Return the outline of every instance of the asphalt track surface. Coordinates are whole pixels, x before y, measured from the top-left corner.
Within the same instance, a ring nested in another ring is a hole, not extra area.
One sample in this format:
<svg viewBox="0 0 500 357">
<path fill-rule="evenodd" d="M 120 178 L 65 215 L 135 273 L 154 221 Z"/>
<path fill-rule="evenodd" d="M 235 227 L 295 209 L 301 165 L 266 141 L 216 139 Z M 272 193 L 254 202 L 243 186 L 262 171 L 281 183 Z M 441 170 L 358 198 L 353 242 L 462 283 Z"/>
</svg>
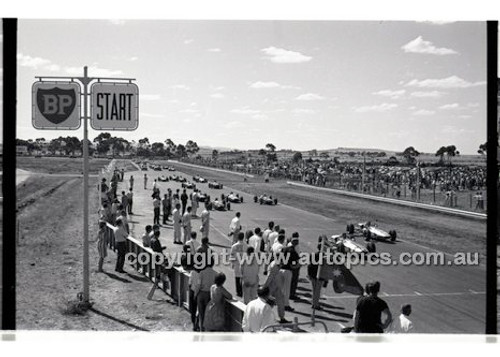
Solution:
<svg viewBox="0 0 500 357">
<path fill-rule="evenodd" d="M 230 248 L 233 239 L 227 237 L 229 224 L 236 211 L 241 211 L 243 231 L 257 227 L 265 228 L 271 219 L 286 230 L 287 236 L 296 231 L 300 234 L 300 250 L 306 252 L 314 252 L 320 234 L 332 235 L 344 232 L 346 222 L 359 222 L 362 217 L 374 217 L 383 223 L 395 217 L 392 227 L 380 227 L 388 229 L 405 227 L 404 234 L 398 233 L 398 241 L 393 244 L 381 242 L 376 243 L 378 253 L 387 252 L 397 259 L 401 253 L 418 253 L 443 252 L 446 258 L 451 259 L 456 250 L 440 250 L 403 238 L 414 230 L 419 234 L 448 235 L 448 239 L 460 234 L 468 235 L 478 240 L 485 236 L 485 224 L 474 220 L 437 213 L 424 213 L 420 210 L 384 204 L 369 204 L 360 199 L 337 195 L 321 195 L 306 189 L 286 187 L 286 192 L 295 194 L 297 205 L 291 205 L 280 203 L 276 206 L 259 205 L 253 202 L 253 195 L 231 188 L 231 182 L 241 182 L 242 178 L 225 174 L 228 178 L 228 186 L 221 190 L 209 189 L 207 184 L 198 183 L 197 187 L 214 198 L 230 192 L 238 193 L 244 197 L 244 204 L 233 204 L 229 212 L 210 211 L 210 241 L 215 252 Z M 485 308 L 486 270 L 482 262 L 477 266 L 418 266 L 414 265 L 366 266 L 355 266 L 351 270 L 362 285 L 375 279 L 381 282 L 381 297 L 386 301 L 395 317 L 399 315 L 400 305 L 410 303 L 414 309 L 411 318 L 415 326 L 415 333 L 485 333 Z M 134 214 L 129 219 L 134 237 L 140 238 L 146 224 L 152 224 L 153 212 L 151 195 L 153 179 L 162 175 L 180 174 L 190 180 L 194 170 L 210 179 L 211 173 L 205 169 L 184 168 L 180 165 L 173 165 L 186 172 L 148 171 L 126 172 L 124 182 L 119 184 L 118 191 L 127 190 L 129 176 L 134 175 Z M 341 327 L 352 325 L 352 316 L 357 296 L 346 293 L 336 294 L 330 282 L 327 288 L 322 290 L 322 311 L 317 312 L 317 318 L 327 324 L 330 331 L 339 331 Z M 293 313 L 287 312 L 285 317 L 290 320 L 296 317 L 301 321 L 310 321 L 312 309 L 310 305 L 311 287 L 306 277 L 306 267 L 300 270 L 298 293 L 300 301 L 291 301 L 291 306 L 297 310 Z M 302 208 L 301 201 L 313 198 L 320 204 L 333 205 L 329 215 L 318 214 Z M 169 252 L 180 252 L 182 246 L 173 244 L 173 231 L 171 225 L 161 227 L 161 240 Z M 234 274 L 229 266 L 215 267 L 227 275 L 226 288 L 234 294 Z M 168 188 L 183 190 L 179 182 L 157 182 L 162 196 Z M 193 230 L 199 231 L 200 219 L 192 219 Z M 145 172 L 149 176 L 148 187 L 144 189 L 143 176 Z M 265 282 L 265 276 L 261 273 L 260 283 Z"/>
</svg>

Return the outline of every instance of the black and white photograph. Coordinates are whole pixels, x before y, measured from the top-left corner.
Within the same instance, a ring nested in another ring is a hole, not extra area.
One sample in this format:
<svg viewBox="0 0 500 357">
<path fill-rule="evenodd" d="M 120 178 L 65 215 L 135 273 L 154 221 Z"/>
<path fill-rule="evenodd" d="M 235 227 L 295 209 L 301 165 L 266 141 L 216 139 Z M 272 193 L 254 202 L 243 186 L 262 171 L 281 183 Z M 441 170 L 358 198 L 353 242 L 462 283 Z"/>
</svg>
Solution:
<svg viewBox="0 0 500 357">
<path fill-rule="evenodd" d="M 15 228 L 7 239 L 15 239 L 15 325 L 17 330 L 63 331 L 182 332 L 195 335 L 271 333 L 288 336 L 295 334 L 485 335 L 487 315 L 487 226 L 489 191 L 487 166 L 488 150 L 488 45 L 486 21 L 262 20 L 46 19 L 17 19 L 15 168 Z"/>
</svg>

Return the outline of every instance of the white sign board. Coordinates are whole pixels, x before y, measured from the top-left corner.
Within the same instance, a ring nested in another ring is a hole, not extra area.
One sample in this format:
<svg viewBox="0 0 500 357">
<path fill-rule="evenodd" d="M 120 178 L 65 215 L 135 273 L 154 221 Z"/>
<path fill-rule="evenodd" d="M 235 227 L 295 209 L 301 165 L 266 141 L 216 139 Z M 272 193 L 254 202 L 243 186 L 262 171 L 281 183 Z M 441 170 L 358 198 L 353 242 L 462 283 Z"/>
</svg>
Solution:
<svg viewBox="0 0 500 357">
<path fill-rule="evenodd" d="M 137 129 L 138 125 L 138 88 L 136 84 L 132 83 L 121 83 L 97 82 L 91 85 L 91 127 L 96 130 L 120 130 L 131 131 Z"/>
<path fill-rule="evenodd" d="M 36 129 L 59 130 L 75 130 L 79 128 L 81 123 L 80 92 L 80 85 L 75 82 L 58 82 L 36 81 L 32 87 L 32 124 Z"/>
</svg>

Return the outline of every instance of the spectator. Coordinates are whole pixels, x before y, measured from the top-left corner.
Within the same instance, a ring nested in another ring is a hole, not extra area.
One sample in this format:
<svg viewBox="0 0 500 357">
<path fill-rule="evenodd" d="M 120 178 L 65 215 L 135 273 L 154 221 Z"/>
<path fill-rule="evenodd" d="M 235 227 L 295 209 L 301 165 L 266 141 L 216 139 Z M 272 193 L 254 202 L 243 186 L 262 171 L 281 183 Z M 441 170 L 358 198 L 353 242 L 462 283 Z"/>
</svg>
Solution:
<svg viewBox="0 0 500 357">
<path fill-rule="evenodd" d="M 144 174 L 144 189 L 147 189 L 147 185 L 148 179 L 147 174 Z"/>
<path fill-rule="evenodd" d="M 320 302 L 320 298 L 321 288 L 324 283 L 324 280 L 319 279 L 318 274 L 318 270 L 321 263 L 320 259 L 322 258 L 322 247 L 321 240 L 327 237 L 320 237 L 319 242 L 317 246 L 317 250 L 311 258 L 311 261 L 307 268 L 308 277 L 311 282 L 312 286 L 312 308 L 317 310 L 321 310 Z"/>
<path fill-rule="evenodd" d="M 152 299 L 153 295 L 157 288 L 160 280 L 162 280 L 163 267 L 159 264 L 154 264 L 154 283 L 147 297 L 148 301 Z M 159 230 L 155 231 L 150 243 L 151 249 L 157 254 L 162 254 L 164 259 L 163 251 L 167 247 L 162 246 L 159 240 L 160 232 Z"/>
<path fill-rule="evenodd" d="M 194 191 L 191 197 L 192 217 L 197 217 L 197 210 L 199 206 L 198 199 L 198 190 L 196 189 L 194 189 Z"/>
<path fill-rule="evenodd" d="M 151 225 L 147 225 L 145 228 L 145 232 L 142 236 L 142 240 L 144 248 L 145 247 L 150 247 L 151 235 L 152 230 L 152 226 Z"/>
<path fill-rule="evenodd" d="M 174 237 L 174 244 L 182 244 L 181 239 L 181 232 L 182 218 L 180 210 L 181 207 L 180 203 L 177 203 L 174 210 L 172 214 L 173 216 Z"/>
<path fill-rule="evenodd" d="M 196 294 L 195 290 L 199 283 L 199 270 L 192 268 L 192 264 L 191 267 L 188 283 L 189 287 L 189 309 L 193 326 L 193 331 L 200 331 L 199 323 L 199 319 L 197 315 L 198 310 Z M 195 252 L 189 252 L 187 253 L 193 256 Z M 183 247 L 189 250 L 188 245 Z"/>
<path fill-rule="evenodd" d="M 160 224 L 160 211 L 161 201 L 158 195 L 155 195 L 153 199 L 153 203 L 154 215 L 153 224 Z"/>
<path fill-rule="evenodd" d="M 246 259 L 242 261 L 241 268 L 242 278 L 243 296 L 243 300 L 245 304 L 246 304 L 253 300 L 257 297 L 257 292 L 259 281 L 259 271 L 260 267 L 257 260 L 255 255 L 255 251 L 253 247 L 249 246 L 246 253 L 247 255 Z"/>
<path fill-rule="evenodd" d="M 241 214 L 240 212 L 236 212 L 235 216 L 231 221 L 229 228 L 229 237 L 233 237 L 233 244 L 237 242 L 238 240 L 239 234 L 242 228 L 241 225 L 240 220 Z"/>
<path fill-rule="evenodd" d="M 189 240 L 184 245 L 189 247 L 189 251 L 194 255 L 197 251 L 200 246 L 200 242 L 196 240 L 197 236 L 197 233 L 195 232 L 191 232 L 191 236 Z"/>
<path fill-rule="evenodd" d="M 201 331 L 205 331 L 204 325 L 204 321 L 205 311 L 208 304 L 211 298 L 211 286 L 214 284 L 217 274 L 212 267 L 212 262 L 206 262 L 207 266 L 199 272 L 199 277 L 195 283 L 194 281 L 194 292 L 196 297 L 198 312 L 199 320 L 199 324 Z"/>
<path fill-rule="evenodd" d="M 121 203 L 123 207 L 123 209 L 127 211 L 128 210 L 128 206 L 129 202 L 128 201 L 128 197 L 125 191 L 122 191 Z"/>
<path fill-rule="evenodd" d="M 241 266 L 240 262 L 244 253 L 247 249 L 247 244 L 243 241 L 245 236 L 243 232 L 239 232 L 238 241 L 232 245 L 230 253 L 230 258 L 232 263 L 232 267 L 234 272 L 236 289 L 236 294 L 239 298 L 243 296 L 242 283 L 241 279 L 242 277 Z"/>
<path fill-rule="evenodd" d="M 208 238 L 209 234 L 210 220 L 210 214 L 208 210 L 208 200 L 207 200 L 204 205 L 204 209 L 201 214 L 201 223 L 200 230 L 202 234 L 202 238 Z"/>
<path fill-rule="evenodd" d="M 263 287 L 269 287 L 270 295 L 274 297 L 277 306 L 279 321 L 281 323 L 287 323 L 291 322 L 285 319 L 285 308 L 283 291 L 284 289 L 284 275 L 280 274 L 281 264 L 282 266 L 281 256 L 279 256 L 269 264 L 268 277 Z"/>
<path fill-rule="evenodd" d="M 223 287 L 224 282 L 226 281 L 226 277 L 224 273 L 218 273 L 214 280 L 214 284 L 210 287 L 210 301 L 206 309 L 204 319 L 204 327 L 205 331 L 225 331 L 225 299 L 232 299 L 232 295 Z"/>
<path fill-rule="evenodd" d="M 131 215 L 133 214 L 132 210 L 133 202 L 133 190 L 134 189 L 130 188 L 128 194 L 127 192 L 128 206 L 128 214 Z"/>
<path fill-rule="evenodd" d="M 290 293 L 289 297 L 294 300 L 298 299 L 296 294 L 298 283 L 300 272 L 301 265 L 299 263 L 300 252 L 299 245 L 299 233 L 295 231 L 292 235 L 292 238 L 288 246 L 292 248 L 293 255 L 295 258 L 294 262 L 294 266 L 292 266 L 292 276 L 290 288 Z"/>
<path fill-rule="evenodd" d="M 133 190 L 134 180 L 133 176 L 131 174 L 129 181 L 129 187 L 131 191 Z"/>
<path fill-rule="evenodd" d="M 187 208 L 188 194 L 187 196 L 186 189 L 184 189 L 180 197 L 180 198 L 182 205 L 182 215 L 184 215 Z"/>
<path fill-rule="evenodd" d="M 97 239 L 97 246 L 99 255 L 98 266 L 98 272 L 103 272 L 103 266 L 104 260 L 107 256 L 107 246 L 108 242 L 107 241 L 106 222 L 100 219 L 99 223 L 99 227 Z"/>
<path fill-rule="evenodd" d="M 412 321 L 410 321 L 408 317 L 409 317 L 412 311 L 411 305 L 409 304 L 404 304 L 401 309 L 401 313 L 398 319 L 394 320 L 392 324 L 393 330 L 392 332 L 397 333 L 408 333 L 413 332 L 413 325 Z"/>
<path fill-rule="evenodd" d="M 357 304 L 356 311 L 354 328 L 355 332 L 362 333 L 383 333 L 385 329 L 389 326 L 392 320 L 392 316 L 386 302 L 379 298 L 378 295 L 380 288 L 380 284 L 377 280 L 376 282 L 368 284 L 367 289 L 368 296 L 362 297 L 359 300 Z M 385 321 L 382 323 L 382 314 L 385 315 Z"/>
<path fill-rule="evenodd" d="M 128 234 L 125 229 L 123 225 L 123 221 L 121 219 L 117 219 L 116 224 L 113 228 L 115 239 L 115 246 L 117 250 L 117 258 L 115 267 L 115 271 L 122 273 L 126 273 L 123 269 L 125 260 L 125 256 L 127 248 L 126 245 L 126 241 L 128 237 Z"/>
<path fill-rule="evenodd" d="M 191 235 L 192 228 L 191 223 L 191 207 L 187 207 L 187 209 L 185 213 L 184 213 L 182 217 L 183 235 L 183 242 L 184 244 L 190 239 Z"/>
<path fill-rule="evenodd" d="M 258 298 L 251 301 L 246 306 L 242 322 L 242 328 L 244 332 L 261 332 L 265 327 L 273 324 L 276 318 L 272 308 L 275 303 L 274 299 L 270 297 L 270 291 L 268 287 L 262 287 L 257 290 Z"/>
</svg>

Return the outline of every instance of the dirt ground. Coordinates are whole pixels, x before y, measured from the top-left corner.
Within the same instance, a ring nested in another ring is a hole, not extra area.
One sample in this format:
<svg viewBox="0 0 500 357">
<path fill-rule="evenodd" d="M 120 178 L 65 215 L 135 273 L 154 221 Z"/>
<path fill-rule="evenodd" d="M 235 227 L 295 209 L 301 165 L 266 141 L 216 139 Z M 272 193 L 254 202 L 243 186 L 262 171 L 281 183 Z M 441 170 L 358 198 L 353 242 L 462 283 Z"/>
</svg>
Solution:
<svg viewBox="0 0 500 357">
<path fill-rule="evenodd" d="M 68 302 L 76 301 L 78 293 L 82 291 L 82 239 L 83 235 L 82 178 L 46 177 L 33 175 L 18 187 L 18 216 L 20 231 L 17 249 L 17 276 L 16 299 L 17 329 L 22 330 L 135 330 L 175 331 L 192 330 L 188 312 L 174 305 L 172 300 L 161 291 L 157 291 L 152 302 L 145 298 L 152 284 L 142 276 L 136 273 L 119 274 L 114 272 L 115 253 L 110 251 L 104 265 L 105 273 L 97 273 L 96 223 L 98 202 L 96 190 L 91 190 L 90 203 L 90 264 L 91 300 L 94 304 L 92 309 L 82 316 L 69 313 Z M 50 166 L 53 173 L 70 171 L 79 166 L 60 165 Z M 29 163 L 25 166 L 20 163 L 19 168 L 33 170 L 38 164 Z M 90 178 L 90 188 L 97 186 L 97 178 Z"/>
</svg>

